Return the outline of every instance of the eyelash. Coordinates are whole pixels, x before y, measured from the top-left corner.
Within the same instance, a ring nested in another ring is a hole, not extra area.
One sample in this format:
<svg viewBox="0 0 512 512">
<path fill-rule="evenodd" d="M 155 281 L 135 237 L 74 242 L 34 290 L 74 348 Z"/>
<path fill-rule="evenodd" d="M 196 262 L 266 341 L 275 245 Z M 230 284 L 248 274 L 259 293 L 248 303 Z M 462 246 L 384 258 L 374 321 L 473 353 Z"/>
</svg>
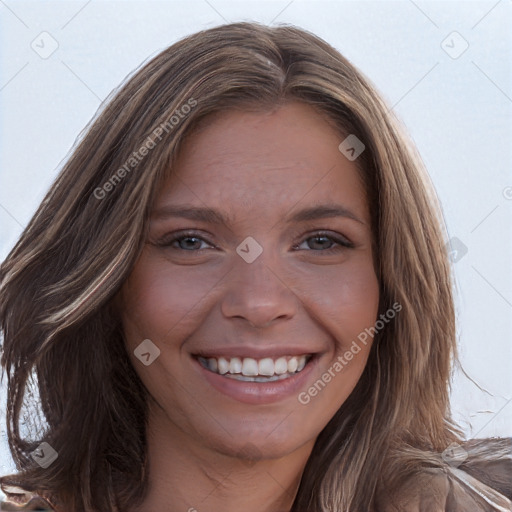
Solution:
<svg viewBox="0 0 512 512">
<path fill-rule="evenodd" d="M 343 238 L 344 237 L 335 236 L 324 231 L 319 231 L 314 233 L 313 233 L 305 238 L 298 244 L 293 247 L 295 248 L 308 240 L 318 238 L 316 239 L 323 238 L 328 239 L 339 245 L 322 250 L 308 249 L 308 251 L 327 253 L 329 254 L 347 249 L 354 248 L 354 244 Z M 189 250 L 171 247 L 172 243 L 187 239 L 196 239 L 212 245 L 214 245 L 194 231 L 187 231 L 179 234 L 166 235 L 155 244 L 159 246 L 193 253 L 198 252 L 203 249 L 196 250 L 194 249 Z"/>
</svg>

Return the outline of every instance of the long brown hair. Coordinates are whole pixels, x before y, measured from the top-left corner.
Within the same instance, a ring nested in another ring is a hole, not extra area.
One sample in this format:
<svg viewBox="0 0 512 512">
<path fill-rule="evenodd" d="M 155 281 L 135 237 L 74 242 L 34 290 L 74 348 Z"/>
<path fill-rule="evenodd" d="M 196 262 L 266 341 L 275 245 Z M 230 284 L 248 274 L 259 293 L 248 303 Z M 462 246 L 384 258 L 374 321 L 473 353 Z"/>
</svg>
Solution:
<svg viewBox="0 0 512 512">
<path fill-rule="evenodd" d="M 158 187 L 172 172 L 175 159 L 184 137 L 209 115 L 231 109 L 267 110 L 294 99 L 313 106 L 336 126 L 341 136 L 354 133 L 366 147 L 358 162 L 367 190 L 373 221 L 375 264 L 380 284 L 381 314 L 398 301 L 403 310 L 376 337 L 364 372 L 354 391 L 319 436 L 303 474 L 293 511 L 368 511 L 375 505 L 378 490 L 398 485 L 405 469 L 410 473 L 438 460 L 437 455 L 461 435 L 450 423 L 448 384 L 455 347 L 455 325 L 451 275 L 443 240 L 444 230 L 435 194 L 415 152 L 399 124 L 367 79 L 336 50 L 314 35 L 293 26 L 268 27 L 253 23 L 234 23 L 199 32 L 172 45 L 135 72 L 104 106 L 89 126 L 23 234 L 0 268 L 0 325 L 4 337 L 2 363 L 8 378 L 7 422 L 9 445 L 20 474 L 3 477 L 2 482 L 55 493 L 69 511 L 121 511 L 142 501 L 147 488 L 145 425 L 147 392 L 129 361 L 113 300 L 136 261 L 145 241 L 148 217 Z M 20 418 L 35 428 L 37 407 L 23 407 L 25 394 L 33 385 L 46 422 L 31 439 L 19 431 Z M 44 440 L 58 452 L 58 458 L 46 470 L 36 465 L 29 454 Z"/>
</svg>

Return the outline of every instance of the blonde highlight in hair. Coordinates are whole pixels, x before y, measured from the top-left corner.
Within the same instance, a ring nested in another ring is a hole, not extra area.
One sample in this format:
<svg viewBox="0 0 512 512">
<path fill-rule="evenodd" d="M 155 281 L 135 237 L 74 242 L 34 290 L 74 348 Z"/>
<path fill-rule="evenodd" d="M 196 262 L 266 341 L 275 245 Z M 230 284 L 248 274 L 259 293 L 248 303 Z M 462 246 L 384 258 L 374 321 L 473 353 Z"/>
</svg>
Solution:
<svg viewBox="0 0 512 512">
<path fill-rule="evenodd" d="M 426 466 L 441 464 L 440 453 L 461 435 L 450 422 L 448 385 L 452 360 L 456 355 L 454 311 L 450 270 L 444 244 L 443 222 L 435 194 L 418 157 L 399 124 L 367 79 L 333 48 L 314 35 L 292 26 L 267 27 L 253 23 L 234 23 L 199 32 L 172 45 L 136 71 L 111 98 L 85 132 L 31 221 L 0 269 L 0 323 L 4 338 L 2 364 L 8 375 L 8 434 L 10 447 L 20 474 L 2 478 L 3 482 L 56 493 L 69 511 L 118 512 L 143 501 L 147 488 L 146 442 L 147 394 L 126 353 L 113 300 L 136 261 L 145 242 L 149 213 L 159 185 L 173 172 L 173 165 L 185 137 L 218 114 L 232 109 L 268 111 L 288 101 L 300 101 L 317 108 L 342 135 L 355 134 L 367 147 L 358 162 L 372 213 L 376 269 L 380 285 L 380 314 L 398 302 L 403 310 L 376 337 L 364 372 L 354 391 L 319 435 L 302 477 L 293 512 L 359 512 L 375 509 L 381 490 L 398 488 L 405 477 Z M 20 434 L 19 423 L 25 389 L 33 371 L 36 375 L 41 405 L 48 427 L 40 440 L 28 441 Z M 95 194 L 160 125 L 170 127 L 152 150 L 100 200 Z M 58 460 L 42 472 L 29 456 L 43 438 L 59 452 Z M 192 100 L 197 104 L 171 128 L 168 121 L 179 108 Z"/>
</svg>

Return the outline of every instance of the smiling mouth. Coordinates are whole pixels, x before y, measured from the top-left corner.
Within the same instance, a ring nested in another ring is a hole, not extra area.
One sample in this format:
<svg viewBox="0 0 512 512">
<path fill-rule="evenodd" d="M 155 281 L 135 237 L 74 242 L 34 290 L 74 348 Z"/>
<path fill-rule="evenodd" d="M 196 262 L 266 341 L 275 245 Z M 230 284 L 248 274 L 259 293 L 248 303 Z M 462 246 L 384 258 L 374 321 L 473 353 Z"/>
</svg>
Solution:
<svg viewBox="0 0 512 512">
<path fill-rule="evenodd" d="M 303 371 L 303 370 L 313 357 L 312 353 L 298 356 L 283 356 L 276 358 L 269 357 L 260 359 L 232 357 L 233 358 L 217 357 L 209 357 L 195 356 L 199 363 L 206 369 L 221 376 L 232 379 L 247 382 L 270 382 L 287 379 L 292 377 Z"/>
</svg>

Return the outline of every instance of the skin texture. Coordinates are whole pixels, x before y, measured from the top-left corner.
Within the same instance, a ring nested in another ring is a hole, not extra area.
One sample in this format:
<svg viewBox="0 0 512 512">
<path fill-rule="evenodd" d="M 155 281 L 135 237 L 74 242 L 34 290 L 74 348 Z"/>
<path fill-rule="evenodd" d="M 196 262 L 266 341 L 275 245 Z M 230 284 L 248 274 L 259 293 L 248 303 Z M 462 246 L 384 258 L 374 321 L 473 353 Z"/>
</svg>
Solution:
<svg viewBox="0 0 512 512">
<path fill-rule="evenodd" d="M 128 351 L 137 371 L 151 395 L 148 434 L 150 489 L 145 503 L 137 510 L 258 511 L 289 510 L 315 439 L 354 388 L 364 368 L 371 345 L 371 339 L 306 406 L 298 402 L 298 391 L 271 403 L 243 403 L 218 391 L 208 383 L 192 354 L 215 351 L 216 347 L 248 347 L 271 350 L 286 345 L 304 353 L 318 353 L 302 391 L 306 390 L 347 351 L 360 332 L 376 323 L 379 293 L 372 255 L 370 212 L 356 162 L 349 162 L 337 148 L 344 138 L 310 106 L 293 101 L 269 113 L 231 111 L 220 114 L 212 122 L 190 136 L 181 150 L 173 176 L 165 183 L 154 205 L 147 245 L 121 291 L 119 302 Z M 170 206 L 207 206 L 223 213 L 229 220 L 229 225 L 159 215 Z M 328 203 L 342 206 L 358 218 L 336 217 L 288 223 L 284 219 L 304 208 Z M 132 353 L 144 339 L 150 339 L 160 350 L 160 356 L 146 367 Z M 235 250 L 250 235 L 264 250 L 252 263 L 247 263 Z M 195 231 L 178 241 L 171 241 L 182 229 Z M 334 239 L 348 240 L 354 247 L 340 246 Z"/>
</svg>

